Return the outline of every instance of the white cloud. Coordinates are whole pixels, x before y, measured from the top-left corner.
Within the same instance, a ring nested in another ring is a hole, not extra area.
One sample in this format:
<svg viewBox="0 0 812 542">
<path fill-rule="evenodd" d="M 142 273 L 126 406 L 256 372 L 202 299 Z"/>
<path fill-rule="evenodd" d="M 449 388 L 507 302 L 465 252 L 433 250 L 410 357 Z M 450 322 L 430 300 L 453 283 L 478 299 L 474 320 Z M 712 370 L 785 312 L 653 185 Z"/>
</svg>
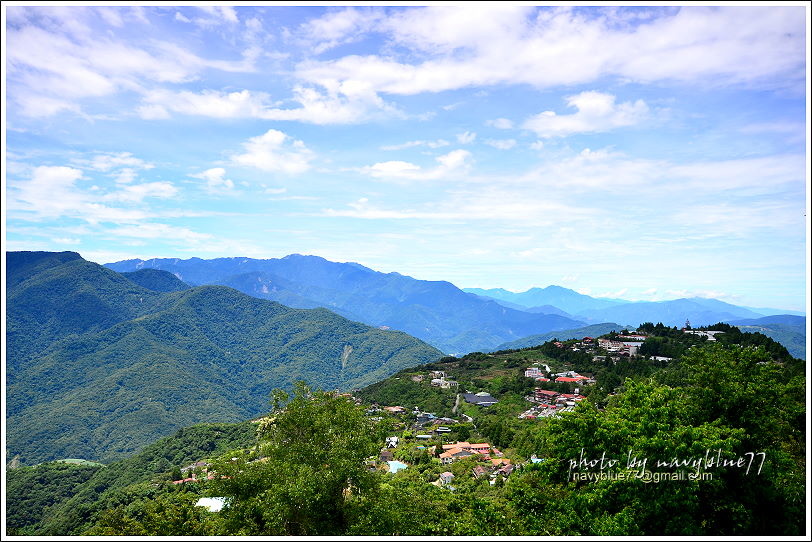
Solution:
<svg viewBox="0 0 812 542">
<path fill-rule="evenodd" d="M 800 154 L 792 155 L 777 155 L 760 157 L 692 163 L 671 166 L 665 174 L 671 177 L 684 180 L 694 189 L 709 190 L 761 190 L 772 191 L 778 186 L 796 183 L 800 186 L 804 182 L 805 158 Z"/>
<path fill-rule="evenodd" d="M 610 291 L 594 294 L 593 297 L 604 298 L 622 298 L 628 292 L 628 288 L 622 288 L 615 291 Z"/>
<path fill-rule="evenodd" d="M 213 235 L 195 232 L 187 228 L 173 226 L 165 224 L 147 222 L 131 225 L 127 225 L 106 230 L 104 234 L 120 237 L 127 237 L 139 239 L 170 239 L 178 242 L 195 243 L 199 243 L 211 239 Z"/>
<path fill-rule="evenodd" d="M 211 16 L 217 22 L 235 23 L 239 22 L 236 12 L 233 7 L 227 6 L 196 6 L 201 10 L 202 10 Z"/>
<path fill-rule="evenodd" d="M 200 57 L 174 44 L 160 40 L 146 41 L 143 47 L 135 46 L 91 29 L 82 18 L 91 16 L 92 10 L 76 8 L 53 8 L 45 11 L 35 9 L 24 24 L 11 28 L 7 34 L 7 78 L 11 97 L 24 115 L 38 117 L 48 116 L 64 111 L 79 111 L 83 100 L 129 91 L 144 92 L 145 87 L 158 83 L 181 83 L 193 80 L 203 69 L 210 68 L 226 71 L 252 71 L 256 52 L 247 51 L 241 61 L 210 60 Z M 137 18 L 134 11 L 101 11 L 109 22 L 114 22 L 110 14 Z M 157 106 L 140 111 L 141 115 L 152 118 L 160 117 L 163 113 Z"/>
<path fill-rule="evenodd" d="M 104 200 L 125 202 L 132 203 L 140 203 L 146 198 L 155 198 L 166 199 L 174 197 L 178 194 L 177 188 L 169 182 L 151 182 L 134 185 L 128 185 L 118 191 L 105 196 Z"/>
<path fill-rule="evenodd" d="M 107 23 L 115 27 L 122 27 L 124 23 L 123 19 L 121 15 L 120 11 L 114 8 L 106 7 L 99 7 L 95 9 Z"/>
<path fill-rule="evenodd" d="M 400 61 L 397 56 L 353 55 L 322 61 L 304 61 L 297 66 L 296 75 L 303 80 L 338 93 L 345 87 L 364 88 L 371 92 L 404 95 L 458 89 L 478 85 L 527 84 L 540 88 L 585 84 L 609 77 L 638 82 L 673 81 L 709 86 L 744 85 L 771 88 L 803 88 L 805 64 L 804 12 L 801 6 L 779 8 L 746 6 L 666 8 L 651 10 L 653 17 L 618 24 L 616 8 L 596 9 L 587 14 L 576 8 L 553 8 L 537 10 L 526 6 L 490 7 L 466 9 L 455 6 L 435 6 L 397 11 L 375 27 L 407 50 Z"/>
<path fill-rule="evenodd" d="M 630 126 L 638 123 L 645 118 L 649 110 L 648 106 L 641 100 L 619 104 L 615 104 L 615 96 L 594 91 L 588 91 L 566 98 L 568 106 L 577 108 L 578 112 L 568 115 L 558 115 L 552 111 L 545 111 L 526 120 L 523 124 L 523 128 L 530 129 L 542 138 L 561 137 L 579 133 L 605 132 L 619 127 Z"/>
<path fill-rule="evenodd" d="M 78 238 L 68 238 L 62 237 L 60 238 L 51 238 L 51 241 L 60 245 L 77 245 L 81 243 L 81 240 Z"/>
<path fill-rule="evenodd" d="M 575 155 L 555 160 L 544 161 L 541 165 L 525 174 L 517 177 L 519 182 L 568 190 L 575 188 L 613 190 L 618 187 L 641 186 L 655 186 L 656 182 L 663 180 L 670 164 L 663 161 L 630 158 L 619 152 L 613 152 L 607 149 L 592 150 L 588 148 Z"/>
<path fill-rule="evenodd" d="M 461 144 L 469 144 L 473 142 L 476 138 L 476 133 L 468 131 L 457 134 L 457 141 Z"/>
<path fill-rule="evenodd" d="M 750 158 L 684 163 L 680 164 L 662 160 L 631 158 L 622 153 L 606 149 L 593 150 L 586 148 L 577 154 L 556 160 L 547 160 L 524 175 L 515 176 L 516 182 L 567 190 L 578 188 L 593 190 L 615 191 L 619 187 L 633 187 L 637 190 L 659 193 L 684 194 L 702 194 L 706 199 L 723 191 L 734 191 L 738 194 L 756 195 L 773 192 L 794 186 L 802 186 L 805 158 L 802 154 L 775 155 Z"/>
<path fill-rule="evenodd" d="M 133 182 L 137 176 L 137 172 L 132 168 L 121 168 L 116 175 L 115 182 L 118 184 L 127 184 Z"/>
<path fill-rule="evenodd" d="M 383 116 L 404 117 L 403 113 L 374 95 L 355 93 L 351 95 L 322 93 L 312 88 L 298 86 L 293 89 L 292 101 L 298 103 L 300 107 L 278 108 L 267 93 L 244 90 L 229 93 L 213 90 L 203 90 L 199 92 L 185 91 L 154 90 L 145 94 L 142 104 L 136 109 L 143 119 L 171 119 L 170 112 L 217 118 L 251 118 L 308 122 L 316 124 L 333 124 L 358 123 Z"/>
<path fill-rule="evenodd" d="M 720 299 L 736 297 L 721 291 L 707 290 L 694 290 L 674 289 L 666 290 L 666 295 L 665 299 L 692 298 Z"/>
<path fill-rule="evenodd" d="M 529 146 L 533 150 L 541 150 L 544 148 L 544 144 L 542 140 L 538 140 L 536 141 Z"/>
<path fill-rule="evenodd" d="M 225 179 L 226 170 L 218 167 L 206 170 L 198 174 L 191 175 L 191 177 L 202 179 L 206 181 L 206 188 L 209 193 L 215 194 L 219 194 L 231 192 L 234 188 L 234 182 L 230 179 Z"/>
<path fill-rule="evenodd" d="M 191 23 L 191 20 L 179 12 L 175 12 L 175 17 L 174 15 L 175 20 L 186 23 Z"/>
<path fill-rule="evenodd" d="M 284 173 L 293 174 L 301 173 L 310 169 L 310 162 L 314 157 L 313 153 L 306 147 L 302 141 L 292 139 L 281 131 L 270 129 L 264 134 L 251 138 L 247 142 L 243 143 L 246 153 L 232 156 L 232 161 L 236 164 L 253 167 L 265 171 L 279 171 Z"/>
<path fill-rule="evenodd" d="M 143 169 L 151 169 L 155 167 L 154 165 L 134 156 L 129 152 L 114 152 L 95 155 L 89 162 L 85 161 L 80 161 L 92 169 L 106 172 L 123 166 L 132 168 Z"/>
<path fill-rule="evenodd" d="M 38 215 L 48 217 L 57 217 L 68 211 L 84 205 L 83 198 L 77 193 L 75 185 L 76 181 L 82 178 L 83 173 L 79 169 L 62 166 L 38 166 L 32 173 L 30 180 L 10 185 L 17 190 L 16 196 L 10 195 L 11 199 L 16 199 L 19 208 L 34 212 Z"/>
<path fill-rule="evenodd" d="M 174 92 L 165 90 L 155 90 L 145 95 L 144 104 L 139 108 L 139 112 L 143 118 L 169 118 L 169 111 L 184 114 L 223 118 L 260 117 L 267 107 L 268 95 L 264 93 L 257 93 L 253 94 L 247 90 L 226 93 L 210 90 L 205 90 L 198 93 L 187 91 Z"/>
<path fill-rule="evenodd" d="M 376 178 L 386 179 L 423 180 L 433 180 L 445 178 L 466 170 L 470 163 L 471 153 L 465 150 L 458 149 L 436 158 L 439 165 L 430 169 L 424 169 L 415 164 L 403 161 L 392 161 L 382 162 L 361 168 L 361 172 Z"/>
<path fill-rule="evenodd" d="M 364 34 L 374 29 L 383 17 L 383 13 L 375 9 L 358 9 L 350 7 L 336 11 L 331 11 L 319 18 L 310 20 L 302 25 L 299 30 L 305 40 L 310 43 L 314 53 L 320 54 L 334 47 L 363 39 Z"/>
<path fill-rule="evenodd" d="M 18 218 L 36 220 L 43 218 L 74 217 L 92 223 L 103 221 L 123 222 L 143 220 L 147 214 L 140 210 L 119 209 L 100 204 L 95 200 L 96 196 L 92 196 L 82 191 L 76 186 L 76 182 L 83 178 L 83 172 L 79 169 L 63 166 L 41 166 L 34 168 L 29 180 L 10 183 L 8 196 L 12 208 L 24 212 L 17 215 Z"/>
<path fill-rule="evenodd" d="M 489 139 L 485 140 L 485 144 L 501 150 L 508 150 L 514 147 L 517 143 L 515 139 L 499 140 Z"/>
<path fill-rule="evenodd" d="M 595 212 L 586 208 L 579 208 L 536 195 L 521 193 L 496 187 L 490 187 L 477 190 L 452 192 L 447 200 L 427 203 L 420 208 L 384 208 L 371 204 L 368 198 L 362 198 L 354 202 L 349 203 L 345 209 L 325 209 L 322 214 L 330 216 L 366 219 L 412 219 L 472 222 L 487 222 L 494 221 L 526 227 L 553 226 L 565 221 L 569 223 L 582 220 L 592 221 Z M 532 249 L 533 254 L 549 254 L 549 249 Z"/>
<path fill-rule="evenodd" d="M 347 217 L 365 219 L 402 219 L 431 218 L 433 214 L 424 212 L 418 212 L 411 209 L 402 210 L 382 209 L 371 205 L 368 198 L 364 197 L 347 204 L 349 209 L 338 210 L 334 209 L 326 209 L 322 211 L 325 216 L 340 217 Z"/>
<path fill-rule="evenodd" d="M 511 120 L 504 118 L 498 118 L 496 119 L 488 120 L 484 123 L 487 125 L 499 129 L 513 129 L 513 123 Z"/>
<path fill-rule="evenodd" d="M 417 140 L 395 145 L 382 146 L 380 150 L 385 150 L 389 151 L 394 150 L 400 150 L 413 147 L 424 146 L 434 149 L 448 146 L 452 143 L 443 139 L 429 141 L 423 140 Z"/>
</svg>

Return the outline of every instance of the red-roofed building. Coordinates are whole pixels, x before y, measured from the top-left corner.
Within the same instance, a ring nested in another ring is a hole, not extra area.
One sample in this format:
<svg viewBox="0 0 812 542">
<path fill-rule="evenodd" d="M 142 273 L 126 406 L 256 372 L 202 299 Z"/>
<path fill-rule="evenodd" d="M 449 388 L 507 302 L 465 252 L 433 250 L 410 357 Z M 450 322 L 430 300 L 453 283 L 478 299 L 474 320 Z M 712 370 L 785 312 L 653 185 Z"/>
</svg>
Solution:
<svg viewBox="0 0 812 542">
<path fill-rule="evenodd" d="M 543 403 L 547 403 L 554 402 L 556 398 L 561 393 L 550 390 L 536 389 L 534 390 L 534 399 L 539 402 Z"/>
<path fill-rule="evenodd" d="M 556 378 L 556 382 L 578 382 L 588 380 L 588 378 L 579 374 L 575 374 L 571 376 L 560 376 Z"/>
</svg>

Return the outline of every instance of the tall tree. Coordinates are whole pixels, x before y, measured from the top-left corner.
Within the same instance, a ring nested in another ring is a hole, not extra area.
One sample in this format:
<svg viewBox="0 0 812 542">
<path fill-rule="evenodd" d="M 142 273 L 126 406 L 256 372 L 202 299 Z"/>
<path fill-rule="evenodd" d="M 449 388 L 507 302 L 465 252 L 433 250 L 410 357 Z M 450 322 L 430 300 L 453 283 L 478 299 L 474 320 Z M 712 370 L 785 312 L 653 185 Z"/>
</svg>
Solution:
<svg viewBox="0 0 812 542">
<path fill-rule="evenodd" d="M 372 423 L 365 416 L 363 410 L 347 397 L 330 392 L 312 391 L 302 382 L 296 384 L 292 397 L 279 389 L 273 393 L 273 408 L 270 416 L 262 421 L 259 428 L 259 458 L 250 461 L 240 457 L 224 462 L 216 468 L 223 477 L 219 483 L 222 492 L 233 500 L 223 514 L 229 534 L 304 535 L 339 535 L 345 532 L 349 523 L 348 511 L 359 496 L 373 489 L 378 480 L 367 468 L 365 460 L 377 452 L 379 438 Z"/>
</svg>

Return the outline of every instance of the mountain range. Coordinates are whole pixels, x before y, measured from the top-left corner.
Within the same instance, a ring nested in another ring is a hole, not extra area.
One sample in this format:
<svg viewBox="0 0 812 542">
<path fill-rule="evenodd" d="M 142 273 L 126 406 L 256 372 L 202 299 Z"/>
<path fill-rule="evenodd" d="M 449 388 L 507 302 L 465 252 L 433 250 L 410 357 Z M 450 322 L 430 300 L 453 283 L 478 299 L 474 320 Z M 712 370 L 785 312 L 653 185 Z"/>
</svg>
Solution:
<svg viewBox="0 0 812 542">
<path fill-rule="evenodd" d="M 592 298 L 554 285 L 511 296 L 504 290 L 463 291 L 447 281 L 421 281 L 398 273 L 380 273 L 355 263 L 337 263 L 313 256 L 294 255 L 264 261 L 246 258 L 128 260 L 103 266 L 87 261 L 75 252 L 7 252 L 6 280 L 7 294 L 7 452 L 25 463 L 63 457 L 79 457 L 107 461 L 125 455 L 179 427 L 195 423 L 239 421 L 264 410 L 271 390 L 302 379 L 319 388 L 351 389 L 375 382 L 403 368 L 438 359 L 445 353 L 488 351 L 540 344 L 550 339 L 600 335 L 610 329 L 631 328 L 646 321 L 681 327 L 688 318 L 694 326 L 727 321 L 747 331 L 758 331 L 784 344 L 795 357 L 805 358 L 805 317 L 785 314 L 765 316 L 747 308 L 702 298 L 637 303 Z M 512 299 L 492 299 L 487 293 Z"/>
<path fill-rule="evenodd" d="M 372 383 L 420 360 L 427 362 L 439 358 L 442 352 L 400 331 L 379 329 L 349 320 L 325 309 L 298 309 L 251 297 L 224 286 L 189 287 L 169 273 L 151 270 L 122 274 L 85 260 L 75 253 L 12 252 L 7 254 L 7 424 L 6 444 L 9 457 L 18 455 L 24 464 L 69 456 L 106 461 L 127 455 L 174 430 L 194 423 L 239 421 L 267 410 L 270 391 L 301 379 L 323 389 L 350 389 Z"/>
<path fill-rule="evenodd" d="M 620 299 L 596 298 L 554 285 L 515 293 L 502 289 L 458 288 L 449 282 L 420 280 L 397 273 L 380 273 L 356 263 L 332 262 L 319 257 L 294 254 L 278 259 L 220 258 L 210 260 L 166 258 L 145 260 L 137 259 L 105 264 L 110 268 L 124 273 L 155 269 L 168 271 L 189 284 L 219 284 L 229 286 L 254 297 L 273 300 L 289 306 L 303 308 L 324 307 L 348 318 L 371 325 L 398 329 L 422 340 L 449 354 L 496 350 L 507 344 L 529 345 L 524 338 L 582 328 L 588 325 L 617 322 L 622 327 L 635 328 L 642 323 L 649 322 L 681 327 L 689 320 L 693 327 L 787 313 L 776 309 L 751 309 L 713 299 L 693 298 L 654 302 L 632 302 Z M 805 342 L 805 328 L 801 326 L 779 331 L 780 340 L 796 344 Z"/>
<path fill-rule="evenodd" d="M 107 264 L 108 268 L 121 272 L 155 269 L 168 271 L 189 284 L 215 284 L 226 285 L 252 296 L 276 301 L 292 307 L 306 308 L 323 307 L 349 318 L 369 325 L 401 330 L 430 344 L 447 353 L 461 353 L 492 348 L 504 342 L 539 333 L 581 327 L 582 321 L 559 314 L 534 313 L 505 307 L 491 299 L 486 299 L 464 292 L 449 282 L 419 280 L 397 273 L 381 273 L 355 263 L 337 263 L 315 256 L 290 255 L 279 259 L 224 258 L 208 260 L 193 258 L 185 260 L 173 259 L 130 260 Z"/>
</svg>

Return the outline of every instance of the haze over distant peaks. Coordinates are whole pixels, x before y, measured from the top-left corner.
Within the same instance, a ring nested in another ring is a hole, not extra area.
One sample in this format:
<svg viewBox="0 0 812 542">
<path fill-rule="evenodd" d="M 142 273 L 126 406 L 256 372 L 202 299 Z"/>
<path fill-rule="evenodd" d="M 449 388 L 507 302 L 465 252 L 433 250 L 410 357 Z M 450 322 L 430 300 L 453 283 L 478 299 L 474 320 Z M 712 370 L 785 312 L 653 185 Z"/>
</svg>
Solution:
<svg viewBox="0 0 812 542">
<path fill-rule="evenodd" d="M 449 282 L 419 280 L 394 272 L 386 273 L 378 272 L 356 263 L 337 263 L 320 257 L 292 254 L 279 259 L 219 258 L 208 260 L 167 258 L 144 260 L 129 260 L 105 265 L 111 269 L 122 272 L 151 268 L 168 271 L 190 284 L 218 284 L 231 286 L 249 295 L 301 308 L 323 307 L 349 318 L 371 325 L 401 330 L 429 343 L 447 353 L 461 353 L 492 348 L 504 342 L 539 333 L 581 327 L 585 323 L 559 310 L 548 313 L 519 310 L 502 306 L 490 298 L 486 299 L 464 292 Z"/>
</svg>

